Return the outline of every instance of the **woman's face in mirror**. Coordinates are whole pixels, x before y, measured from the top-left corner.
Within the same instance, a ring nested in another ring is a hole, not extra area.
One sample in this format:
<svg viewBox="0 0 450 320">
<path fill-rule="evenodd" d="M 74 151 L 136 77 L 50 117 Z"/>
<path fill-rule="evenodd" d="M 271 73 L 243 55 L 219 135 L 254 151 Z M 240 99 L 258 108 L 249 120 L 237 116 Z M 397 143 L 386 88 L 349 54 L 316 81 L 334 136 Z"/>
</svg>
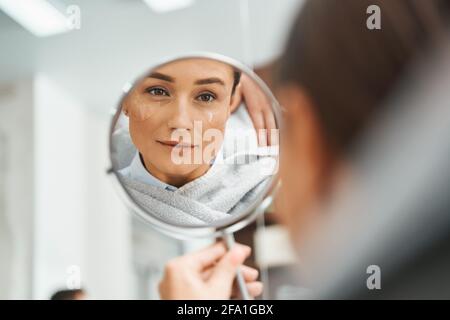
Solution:
<svg viewBox="0 0 450 320">
<path fill-rule="evenodd" d="M 157 178 L 175 185 L 182 184 L 205 173 L 220 149 L 226 124 L 231 112 L 240 101 L 240 96 L 236 91 L 240 75 L 230 65 L 217 61 L 205 59 L 183 59 L 163 65 L 155 69 L 132 88 L 124 100 L 122 106 L 122 110 L 129 118 L 129 128 L 132 141 L 138 150 L 147 169 Z"/>
<path fill-rule="evenodd" d="M 155 67 L 140 78 L 121 100 L 118 111 L 113 119 L 113 130 L 111 136 L 111 157 L 113 168 L 120 182 L 133 202 L 149 215 L 165 223 L 180 226 L 202 227 L 212 225 L 228 224 L 229 218 L 237 219 L 251 213 L 250 208 L 257 205 L 275 183 L 274 176 L 278 169 L 278 131 L 273 110 L 278 104 L 268 90 L 259 84 L 256 75 L 242 69 L 238 65 L 211 58 L 189 57 L 175 60 Z M 269 133 L 274 145 L 261 144 L 256 124 L 260 118 L 271 120 L 262 130 L 265 137 Z"/>
</svg>

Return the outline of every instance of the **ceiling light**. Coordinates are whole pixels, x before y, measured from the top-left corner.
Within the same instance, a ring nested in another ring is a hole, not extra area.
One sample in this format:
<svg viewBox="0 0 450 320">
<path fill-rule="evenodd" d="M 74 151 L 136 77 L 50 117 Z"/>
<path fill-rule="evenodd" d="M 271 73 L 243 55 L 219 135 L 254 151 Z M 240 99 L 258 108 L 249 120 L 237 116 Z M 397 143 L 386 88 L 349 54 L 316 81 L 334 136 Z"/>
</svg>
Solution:
<svg viewBox="0 0 450 320">
<path fill-rule="evenodd" d="M 163 13 L 171 11 L 176 10 L 182 9 L 191 6 L 194 2 L 196 0 L 144 0 L 145 3 L 153 10 L 158 13 Z"/>
<path fill-rule="evenodd" d="M 20 24 L 26 29 L 35 35 L 41 37 L 48 36 L 68 31 L 69 30 L 67 22 L 66 16 L 59 11 L 52 5 L 45 0 L 0 0 L 0 8 L 13 19 Z"/>
</svg>

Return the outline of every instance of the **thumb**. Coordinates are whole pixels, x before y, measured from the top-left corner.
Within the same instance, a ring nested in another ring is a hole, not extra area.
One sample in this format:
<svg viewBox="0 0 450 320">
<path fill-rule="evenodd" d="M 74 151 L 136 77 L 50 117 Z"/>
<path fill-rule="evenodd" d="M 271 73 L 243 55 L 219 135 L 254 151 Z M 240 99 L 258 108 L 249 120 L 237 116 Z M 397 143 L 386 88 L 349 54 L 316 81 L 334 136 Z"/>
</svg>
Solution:
<svg viewBox="0 0 450 320">
<path fill-rule="evenodd" d="M 244 260 L 248 257 L 251 251 L 250 247 L 238 244 L 234 245 L 218 262 L 215 267 L 210 277 L 209 282 L 212 286 L 216 286 L 222 288 L 226 288 L 228 296 L 231 294 L 232 286 L 234 279 L 236 275 L 236 271 L 239 266 L 243 264 Z"/>
</svg>

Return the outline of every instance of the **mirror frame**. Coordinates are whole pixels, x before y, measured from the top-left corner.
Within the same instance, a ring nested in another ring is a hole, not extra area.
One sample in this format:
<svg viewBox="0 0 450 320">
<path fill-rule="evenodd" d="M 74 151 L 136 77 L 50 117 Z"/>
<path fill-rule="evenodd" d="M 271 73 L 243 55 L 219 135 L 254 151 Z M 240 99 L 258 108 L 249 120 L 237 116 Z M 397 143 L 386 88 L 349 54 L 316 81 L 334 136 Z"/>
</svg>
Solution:
<svg viewBox="0 0 450 320">
<path fill-rule="evenodd" d="M 185 226 L 170 224 L 148 213 L 136 203 L 122 185 L 118 174 L 113 167 L 114 163 L 112 157 L 113 143 L 112 139 L 116 124 L 121 113 L 121 109 L 122 101 L 128 93 L 128 90 L 122 93 L 117 107 L 111 121 L 108 139 L 110 167 L 107 171 L 118 191 L 120 196 L 128 208 L 142 220 L 157 230 L 173 238 L 185 240 L 195 238 L 209 238 L 222 236 L 225 234 L 231 234 L 245 227 L 255 220 L 258 215 L 263 213 L 272 203 L 273 195 L 277 188 L 279 181 L 278 171 L 272 176 L 271 181 L 265 189 L 262 195 L 245 211 L 236 216 L 234 220 L 231 216 L 226 222 L 221 225 L 201 226 Z M 240 70 L 250 77 L 261 89 L 271 101 L 272 109 L 273 110 L 278 131 L 282 126 L 282 122 L 281 107 L 271 91 L 261 78 L 257 75 L 248 67 L 242 63 L 232 58 L 215 53 L 209 52 L 194 52 L 185 54 L 178 55 L 165 59 L 151 67 L 147 71 L 133 82 L 131 87 L 139 81 L 151 71 L 158 67 L 178 60 L 198 58 L 209 59 L 219 61 L 230 65 Z M 279 165 L 280 149 L 278 152 L 277 169 Z"/>
</svg>

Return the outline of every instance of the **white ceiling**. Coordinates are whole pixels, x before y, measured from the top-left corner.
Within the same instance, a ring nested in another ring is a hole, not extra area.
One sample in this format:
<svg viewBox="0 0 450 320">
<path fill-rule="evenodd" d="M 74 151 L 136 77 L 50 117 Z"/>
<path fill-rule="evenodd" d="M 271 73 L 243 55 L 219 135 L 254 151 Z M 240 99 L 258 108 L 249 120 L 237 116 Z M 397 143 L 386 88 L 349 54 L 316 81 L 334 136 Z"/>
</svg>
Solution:
<svg viewBox="0 0 450 320">
<path fill-rule="evenodd" d="M 66 4 L 77 4 L 81 10 L 81 29 L 46 38 L 36 38 L 4 14 L 0 12 L 0 42 L 2 46 L 0 53 L 0 81 L 7 81 L 32 75 L 36 72 L 42 72 L 51 77 L 89 108 L 105 113 L 115 106 L 124 84 L 167 55 L 175 55 L 183 52 L 204 50 L 218 52 L 242 60 L 245 56 L 243 44 L 245 35 L 240 9 L 240 0 L 197 0 L 192 7 L 163 14 L 155 14 L 140 0 L 64 0 Z M 293 15 L 302 0 L 249 0 L 250 38 L 253 60 L 257 64 L 265 62 L 273 58 L 280 52 Z"/>
</svg>

